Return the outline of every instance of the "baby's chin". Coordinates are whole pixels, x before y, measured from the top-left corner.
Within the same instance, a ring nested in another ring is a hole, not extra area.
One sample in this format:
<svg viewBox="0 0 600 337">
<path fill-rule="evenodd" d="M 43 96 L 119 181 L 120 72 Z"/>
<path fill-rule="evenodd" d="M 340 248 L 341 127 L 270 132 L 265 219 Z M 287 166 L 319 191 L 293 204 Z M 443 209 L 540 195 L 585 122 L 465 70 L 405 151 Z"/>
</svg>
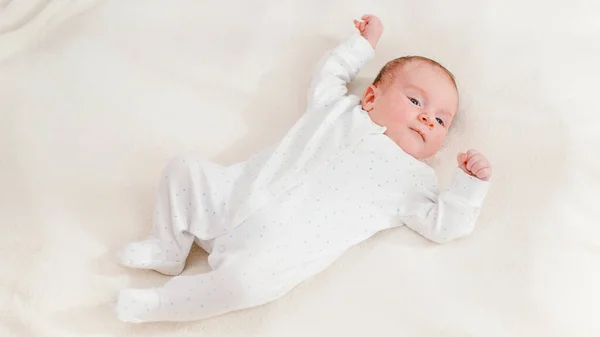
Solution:
<svg viewBox="0 0 600 337">
<path fill-rule="evenodd" d="M 403 129 L 388 129 L 386 135 L 392 139 L 404 152 L 419 160 L 424 160 L 433 157 L 440 148 L 436 148 L 436 144 L 432 144 L 431 141 L 426 141 L 417 133 L 409 128 Z"/>
<path fill-rule="evenodd" d="M 429 144 L 423 141 L 416 141 L 412 139 L 403 139 L 397 143 L 404 152 L 419 160 L 424 160 L 430 158 L 435 155 L 437 151 L 430 148 Z"/>
</svg>

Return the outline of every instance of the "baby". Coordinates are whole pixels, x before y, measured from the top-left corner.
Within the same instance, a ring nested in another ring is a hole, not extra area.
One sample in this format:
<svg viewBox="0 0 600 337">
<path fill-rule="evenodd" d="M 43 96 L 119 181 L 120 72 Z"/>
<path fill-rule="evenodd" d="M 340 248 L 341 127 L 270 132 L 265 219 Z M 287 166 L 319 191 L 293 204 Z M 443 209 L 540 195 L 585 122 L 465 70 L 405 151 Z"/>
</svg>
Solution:
<svg viewBox="0 0 600 337">
<path fill-rule="evenodd" d="M 484 156 L 473 150 L 458 155 L 458 167 L 449 188 L 439 193 L 435 171 L 422 161 L 436 154 L 441 147 L 458 109 L 458 92 L 452 75 L 435 61 L 420 57 L 405 57 L 388 62 L 361 98 L 348 94 L 346 85 L 353 80 L 363 65 L 372 58 L 384 27 L 376 16 L 366 15 L 354 24 L 359 32 L 332 51 L 317 69 L 309 92 L 306 112 L 280 142 L 242 162 L 225 167 L 194 157 L 178 158 L 169 164 L 162 175 L 157 195 L 153 232 L 146 240 L 129 244 L 118 254 L 119 263 L 128 267 L 153 270 L 166 275 L 178 275 L 183 271 L 191 246 L 195 242 L 209 253 L 208 262 L 212 271 L 198 275 L 174 277 L 162 287 L 150 289 L 124 289 L 119 292 L 116 308 L 118 318 L 125 322 L 185 321 L 202 319 L 264 304 L 280 298 L 302 282 L 328 267 L 350 248 L 380 231 L 405 225 L 431 241 L 443 243 L 468 235 L 473 229 L 488 189 L 492 168 Z"/>
</svg>

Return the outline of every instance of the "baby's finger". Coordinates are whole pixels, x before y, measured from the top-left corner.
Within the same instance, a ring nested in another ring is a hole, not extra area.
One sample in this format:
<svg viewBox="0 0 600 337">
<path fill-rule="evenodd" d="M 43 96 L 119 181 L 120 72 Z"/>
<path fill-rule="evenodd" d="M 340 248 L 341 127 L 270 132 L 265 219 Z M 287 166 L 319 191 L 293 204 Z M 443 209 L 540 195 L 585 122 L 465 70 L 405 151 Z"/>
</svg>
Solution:
<svg viewBox="0 0 600 337">
<path fill-rule="evenodd" d="M 473 149 L 471 149 L 467 151 L 467 156 L 470 158 L 475 155 L 479 153 L 479 152 Z"/>
<path fill-rule="evenodd" d="M 492 168 L 490 167 L 484 167 L 484 168 L 476 172 L 475 175 L 478 178 L 485 181 L 489 180 L 492 174 Z"/>
<path fill-rule="evenodd" d="M 478 174 L 476 173 L 489 166 L 484 160 L 480 160 L 473 164 L 469 170 L 470 171 L 474 174 Z"/>
<path fill-rule="evenodd" d="M 474 155 L 468 158 L 467 164 L 466 167 L 469 171 L 472 171 L 473 166 L 477 164 L 479 162 L 483 160 L 484 160 L 483 156 L 477 153 L 477 154 Z"/>
<path fill-rule="evenodd" d="M 473 175 L 464 167 L 466 166 L 462 165 L 458 167 L 460 168 L 458 169 L 461 169 L 464 173 L 468 175 Z"/>
<path fill-rule="evenodd" d="M 373 16 L 369 14 L 366 14 L 362 16 L 361 19 L 362 20 L 368 20 Z"/>
<path fill-rule="evenodd" d="M 457 156 L 457 161 L 459 165 L 460 166 L 464 166 L 466 164 L 467 156 L 465 153 L 459 153 Z"/>
</svg>

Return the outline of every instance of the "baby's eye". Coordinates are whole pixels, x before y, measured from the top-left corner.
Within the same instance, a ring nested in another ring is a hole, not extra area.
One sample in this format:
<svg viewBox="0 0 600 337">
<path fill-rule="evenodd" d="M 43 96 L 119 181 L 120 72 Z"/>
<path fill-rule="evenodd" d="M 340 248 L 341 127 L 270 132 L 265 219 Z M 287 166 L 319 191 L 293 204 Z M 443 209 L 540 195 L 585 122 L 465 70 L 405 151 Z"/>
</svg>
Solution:
<svg viewBox="0 0 600 337">
<path fill-rule="evenodd" d="M 438 118 L 436 118 L 436 120 L 440 125 L 444 126 L 444 121 L 442 119 Z"/>
<path fill-rule="evenodd" d="M 414 105 L 421 106 L 419 101 L 417 99 L 413 98 L 409 98 L 410 100 Z"/>
</svg>

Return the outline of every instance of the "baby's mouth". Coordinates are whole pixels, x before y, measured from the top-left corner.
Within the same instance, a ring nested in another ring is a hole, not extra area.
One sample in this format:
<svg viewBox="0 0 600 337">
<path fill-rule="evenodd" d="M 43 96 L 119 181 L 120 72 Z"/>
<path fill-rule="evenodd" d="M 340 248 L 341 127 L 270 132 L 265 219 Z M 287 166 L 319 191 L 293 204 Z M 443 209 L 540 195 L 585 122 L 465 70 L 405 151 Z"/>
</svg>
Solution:
<svg viewBox="0 0 600 337">
<path fill-rule="evenodd" d="M 413 131 L 418 134 L 419 134 L 419 135 L 424 142 L 425 140 L 423 133 L 417 129 L 411 128 L 409 128 Z"/>
</svg>

